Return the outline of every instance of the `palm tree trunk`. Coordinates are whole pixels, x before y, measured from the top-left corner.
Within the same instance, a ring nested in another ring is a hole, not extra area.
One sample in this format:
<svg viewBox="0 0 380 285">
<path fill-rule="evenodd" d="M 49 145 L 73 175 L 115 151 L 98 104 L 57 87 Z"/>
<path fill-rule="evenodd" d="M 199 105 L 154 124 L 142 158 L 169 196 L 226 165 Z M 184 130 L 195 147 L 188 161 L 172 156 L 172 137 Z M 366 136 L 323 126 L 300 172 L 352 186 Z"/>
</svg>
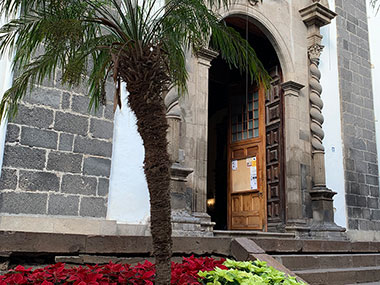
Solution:
<svg viewBox="0 0 380 285">
<path fill-rule="evenodd" d="M 171 262 L 172 244 L 171 233 L 172 232 L 171 223 L 170 188 L 169 190 L 170 176 L 169 171 L 170 161 L 167 149 L 167 138 L 166 136 L 168 127 L 164 103 L 159 87 L 157 93 L 151 90 L 155 88 L 153 88 L 134 88 L 134 86 L 129 86 L 130 94 L 128 98 L 129 106 L 136 115 L 138 130 L 142 138 L 145 150 L 144 169 L 150 195 L 151 219 L 151 231 L 153 242 L 153 251 L 156 261 L 156 271 L 155 284 L 164 285 L 170 284 L 171 274 Z M 149 93 L 153 92 L 157 94 L 146 94 L 144 91 Z M 136 92 L 136 89 L 140 89 L 140 92 Z"/>
</svg>

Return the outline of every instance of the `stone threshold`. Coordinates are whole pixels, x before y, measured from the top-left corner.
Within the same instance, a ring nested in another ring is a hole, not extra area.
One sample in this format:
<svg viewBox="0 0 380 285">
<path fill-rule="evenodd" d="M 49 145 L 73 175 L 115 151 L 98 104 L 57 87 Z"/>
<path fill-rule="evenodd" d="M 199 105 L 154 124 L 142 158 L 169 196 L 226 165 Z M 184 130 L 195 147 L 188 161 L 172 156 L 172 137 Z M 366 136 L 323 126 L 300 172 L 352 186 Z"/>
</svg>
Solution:
<svg viewBox="0 0 380 285">
<path fill-rule="evenodd" d="M 68 234 L 93 235 L 120 236 L 149 236 L 150 234 L 149 224 L 130 224 L 118 223 L 114 220 L 108 220 L 96 218 L 74 217 L 58 217 L 36 216 L 8 215 L 0 215 L 0 231 L 13 231 L 45 233 Z"/>
<path fill-rule="evenodd" d="M 214 236 L 221 237 L 237 237 L 258 238 L 288 238 L 293 239 L 297 236 L 293 233 L 287 233 L 267 232 L 258 231 L 240 230 L 213 230 Z"/>
</svg>

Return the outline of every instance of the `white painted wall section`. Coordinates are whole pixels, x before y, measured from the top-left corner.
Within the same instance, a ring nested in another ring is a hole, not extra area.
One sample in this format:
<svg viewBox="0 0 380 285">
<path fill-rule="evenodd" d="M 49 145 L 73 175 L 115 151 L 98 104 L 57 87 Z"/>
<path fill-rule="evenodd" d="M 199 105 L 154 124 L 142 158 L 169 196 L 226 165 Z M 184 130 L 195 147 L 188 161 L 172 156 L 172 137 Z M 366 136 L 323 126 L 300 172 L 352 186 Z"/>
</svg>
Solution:
<svg viewBox="0 0 380 285">
<path fill-rule="evenodd" d="M 1 100 L 5 92 L 6 91 L 11 87 L 13 79 L 12 66 L 12 57 L 11 57 L 7 54 L 4 55 L 4 56 L 0 58 L 0 100 Z M 6 133 L 7 120 L 5 119 L 1 121 L 0 128 L 0 174 L 1 176 L 1 172 L 4 153 L 4 149 Z M 5 17 L 1 15 L 0 22 L 0 26 L 2 26 L 6 21 Z"/>
<path fill-rule="evenodd" d="M 323 127 L 325 133 L 325 137 L 323 141 L 325 148 L 326 181 L 327 187 L 338 193 L 334 197 L 335 223 L 343 227 L 347 227 L 347 213 L 345 199 L 344 170 L 343 167 L 343 144 L 341 134 L 341 117 L 340 106 L 339 83 L 338 72 L 337 49 L 337 43 L 336 20 L 333 20 L 331 24 L 322 28 L 321 31 L 323 38 L 322 43 L 325 47 L 321 57 L 320 69 L 322 74 L 321 83 L 323 87 L 323 91 L 321 96 L 324 103 L 323 113 L 325 120 Z M 329 0 L 330 9 L 334 10 L 335 4 L 335 0 Z"/>
<path fill-rule="evenodd" d="M 370 0 L 367 0 L 368 22 L 369 33 L 370 49 L 370 55 L 372 67 L 372 75 L 373 93 L 374 99 L 375 121 L 375 125 L 377 145 L 378 161 L 380 160 L 380 52 L 380 34 L 379 30 L 380 24 L 380 10 L 376 15 L 376 11 L 371 7 L 369 5 Z M 379 177 L 380 175 L 380 166 L 379 168 Z"/>
<path fill-rule="evenodd" d="M 122 110 L 118 109 L 115 115 L 114 126 L 113 149 L 108 204 L 107 219 L 111 220 L 115 220 L 120 223 L 137 224 L 147 224 L 150 212 L 149 195 L 146 181 L 143 169 L 144 151 L 142 140 L 137 131 L 136 120 L 135 116 L 127 105 L 127 93 L 124 84 L 122 90 Z"/>
</svg>

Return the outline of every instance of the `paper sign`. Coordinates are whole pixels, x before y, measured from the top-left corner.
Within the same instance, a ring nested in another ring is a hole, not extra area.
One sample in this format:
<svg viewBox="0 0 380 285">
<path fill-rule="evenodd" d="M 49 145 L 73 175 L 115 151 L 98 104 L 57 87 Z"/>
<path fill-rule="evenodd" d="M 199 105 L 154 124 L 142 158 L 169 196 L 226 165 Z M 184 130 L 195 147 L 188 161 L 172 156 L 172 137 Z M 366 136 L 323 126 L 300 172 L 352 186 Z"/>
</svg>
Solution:
<svg viewBox="0 0 380 285">
<path fill-rule="evenodd" d="M 256 190 L 258 188 L 257 185 L 257 168 L 256 166 L 252 166 L 251 168 L 250 166 L 250 182 L 251 190 Z"/>
<path fill-rule="evenodd" d="M 232 163 L 232 170 L 235 171 L 237 170 L 237 166 L 238 166 L 237 160 L 233 160 Z"/>
<path fill-rule="evenodd" d="M 247 167 L 256 167 L 256 157 L 251 157 L 246 159 Z"/>
</svg>

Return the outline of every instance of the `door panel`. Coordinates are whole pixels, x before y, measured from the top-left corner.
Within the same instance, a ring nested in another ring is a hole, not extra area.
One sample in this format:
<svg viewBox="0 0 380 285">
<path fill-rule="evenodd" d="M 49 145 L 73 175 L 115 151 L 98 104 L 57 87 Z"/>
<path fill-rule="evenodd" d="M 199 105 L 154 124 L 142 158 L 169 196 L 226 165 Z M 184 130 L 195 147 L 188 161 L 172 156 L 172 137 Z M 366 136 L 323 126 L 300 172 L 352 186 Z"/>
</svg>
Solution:
<svg viewBox="0 0 380 285">
<path fill-rule="evenodd" d="M 233 225 L 232 229 L 263 229 L 263 221 L 260 210 L 261 206 L 261 200 L 258 193 L 250 193 L 235 195 L 232 196 L 232 225 Z"/>
<path fill-rule="evenodd" d="M 228 177 L 228 202 L 229 200 L 228 223 L 229 229 L 254 230 L 266 230 L 266 188 L 265 177 L 266 173 L 265 160 L 265 126 L 264 91 L 256 89 L 252 91 L 244 101 L 235 97 L 231 107 L 230 117 L 229 154 Z"/>
<path fill-rule="evenodd" d="M 281 85 L 281 72 L 279 68 L 275 68 L 269 73 L 273 79 L 271 83 L 271 87 L 266 94 L 266 100 L 265 104 L 266 108 L 266 127 L 266 164 L 267 178 L 266 182 L 267 186 L 267 205 L 268 227 L 272 230 L 277 231 L 283 229 L 285 222 L 285 206 L 284 163 L 284 154 L 282 140 L 283 142 L 283 99 Z"/>
</svg>

